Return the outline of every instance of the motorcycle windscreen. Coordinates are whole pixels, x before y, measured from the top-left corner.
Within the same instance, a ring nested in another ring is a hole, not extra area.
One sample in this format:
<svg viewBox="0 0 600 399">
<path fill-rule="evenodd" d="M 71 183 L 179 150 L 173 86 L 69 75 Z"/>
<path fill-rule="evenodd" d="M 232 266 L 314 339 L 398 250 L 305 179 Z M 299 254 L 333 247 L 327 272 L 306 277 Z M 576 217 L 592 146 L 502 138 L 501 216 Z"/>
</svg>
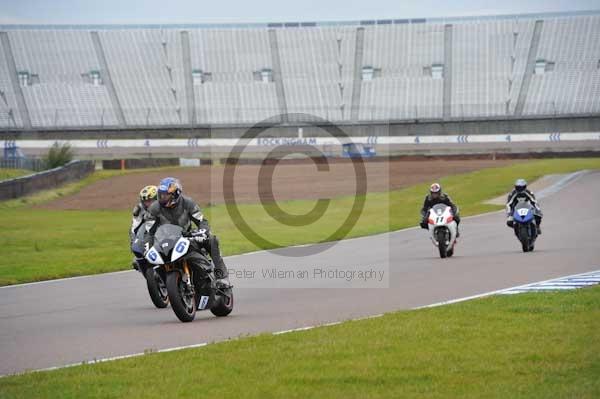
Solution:
<svg viewBox="0 0 600 399">
<path fill-rule="evenodd" d="M 176 242 L 182 234 L 183 230 L 180 226 L 171 224 L 165 224 L 160 226 L 159 226 L 155 234 L 155 243 L 160 243 L 160 242 L 168 239 L 172 240 Z"/>
<path fill-rule="evenodd" d="M 437 216 L 442 216 L 448 206 L 444 204 L 437 204 L 433 206 L 432 209 L 436 215 Z"/>
<path fill-rule="evenodd" d="M 436 204 L 431 208 L 429 217 L 430 221 L 430 224 L 434 224 L 436 225 L 444 223 L 446 219 L 447 213 L 451 214 L 450 207 L 444 204 Z"/>
<path fill-rule="evenodd" d="M 180 226 L 169 224 L 158 226 L 158 228 L 154 237 L 154 245 L 148 252 L 146 256 L 147 260 L 154 264 L 163 264 L 164 262 L 161 253 L 168 259 L 169 253 L 173 250 L 174 245 L 181 236 L 183 230 Z"/>
</svg>

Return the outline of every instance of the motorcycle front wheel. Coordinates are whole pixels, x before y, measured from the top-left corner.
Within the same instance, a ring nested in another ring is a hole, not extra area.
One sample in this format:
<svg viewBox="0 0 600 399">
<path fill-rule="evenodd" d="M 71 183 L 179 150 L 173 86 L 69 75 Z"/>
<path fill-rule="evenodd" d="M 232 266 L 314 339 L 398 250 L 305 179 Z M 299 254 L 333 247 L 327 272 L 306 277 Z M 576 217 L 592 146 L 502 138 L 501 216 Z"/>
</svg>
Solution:
<svg viewBox="0 0 600 399">
<path fill-rule="evenodd" d="M 529 252 L 531 249 L 531 241 L 529 235 L 529 227 L 526 225 L 520 225 L 519 228 L 517 235 L 522 245 L 522 251 L 525 252 Z"/>
<path fill-rule="evenodd" d="M 180 271 L 172 271 L 167 274 L 167 280 L 166 285 L 169 299 L 173 311 L 180 321 L 185 322 L 190 322 L 195 319 L 196 309 L 196 302 L 194 294 L 188 292 L 189 290 L 182 278 L 182 275 Z"/>
<path fill-rule="evenodd" d="M 169 299 L 166 286 L 164 282 L 160 277 L 158 273 L 152 268 L 148 268 L 145 274 L 147 285 L 148 291 L 151 299 L 154 305 L 158 308 L 163 308 L 168 307 Z"/>
<path fill-rule="evenodd" d="M 446 230 L 443 228 L 439 228 L 436 233 L 436 239 L 438 243 L 438 247 L 439 253 L 440 258 L 446 258 L 447 256 L 446 234 Z"/>
</svg>

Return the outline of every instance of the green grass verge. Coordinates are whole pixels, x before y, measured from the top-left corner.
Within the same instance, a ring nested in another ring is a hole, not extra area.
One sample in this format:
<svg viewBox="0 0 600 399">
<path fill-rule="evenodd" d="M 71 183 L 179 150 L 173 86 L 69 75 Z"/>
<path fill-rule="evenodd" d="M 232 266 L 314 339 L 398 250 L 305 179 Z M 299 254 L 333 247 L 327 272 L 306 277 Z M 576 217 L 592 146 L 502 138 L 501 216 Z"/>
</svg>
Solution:
<svg viewBox="0 0 600 399">
<path fill-rule="evenodd" d="M 148 354 L 135 358 L 46 372 L 24 374 L 0 379 L 0 393 L 3 398 L 122 398 L 126 397 L 153 398 L 175 397 L 180 398 L 213 397 L 254 398 L 499 398 L 599 398 L 600 392 L 600 286 L 567 292 L 498 296 L 435 308 L 391 313 L 380 318 L 346 322 L 339 325 L 276 336 L 266 334 L 177 352 Z"/>
<path fill-rule="evenodd" d="M 35 172 L 29 171 L 31 170 L 17 169 L 4 169 L 0 168 L 0 181 L 10 179 L 34 173 Z"/>
<path fill-rule="evenodd" d="M 127 231 L 130 221 L 129 211 L 52 211 L 13 205 L 0 208 L 0 219 L 7 228 L 0 229 L 0 245 L 5 253 L 0 259 L 0 285 L 121 270 L 129 268 L 131 256 L 128 250 L 128 238 Z M 499 206 L 484 204 L 485 200 L 499 196 L 510 188 L 516 178 L 523 177 L 531 181 L 547 174 L 572 172 L 580 169 L 600 169 L 600 158 L 587 159 L 571 159 L 547 160 L 520 163 L 507 167 L 488 169 L 461 175 L 451 176 L 441 179 L 442 184 L 460 206 L 462 215 L 466 216 L 499 209 Z M 369 193 L 366 198 L 364 211 L 359 215 L 358 222 L 346 237 L 362 236 L 394 230 L 416 225 L 423 198 L 429 184 L 421 184 L 406 189 L 384 193 Z M 325 214 L 315 223 L 302 227 L 290 227 L 273 220 L 261 205 L 255 204 L 240 205 L 240 213 L 261 235 L 279 246 L 285 246 L 322 241 L 330 236 L 346 217 L 355 197 L 342 197 L 331 201 Z M 227 255 L 242 253 L 260 249 L 240 233 L 223 204 L 205 209 L 214 231 L 220 236 L 223 252 Z M 316 201 L 305 200 L 301 201 L 288 201 L 280 204 L 286 211 L 295 214 L 302 214 L 312 209 Z M 345 238 L 338 235 L 333 238 Z"/>
</svg>

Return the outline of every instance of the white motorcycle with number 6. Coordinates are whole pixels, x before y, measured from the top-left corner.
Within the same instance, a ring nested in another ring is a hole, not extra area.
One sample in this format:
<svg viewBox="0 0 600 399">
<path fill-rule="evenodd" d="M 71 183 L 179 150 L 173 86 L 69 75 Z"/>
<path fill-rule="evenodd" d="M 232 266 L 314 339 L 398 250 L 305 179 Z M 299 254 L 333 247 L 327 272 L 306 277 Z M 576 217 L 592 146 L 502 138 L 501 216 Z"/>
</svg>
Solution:
<svg viewBox="0 0 600 399">
<path fill-rule="evenodd" d="M 432 242 L 438 248 L 440 257 L 444 258 L 453 256 L 457 235 L 457 225 L 451 207 L 444 204 L 438 204 L 429 209 L 428 222 L 428 228 Z"/>
</svg>

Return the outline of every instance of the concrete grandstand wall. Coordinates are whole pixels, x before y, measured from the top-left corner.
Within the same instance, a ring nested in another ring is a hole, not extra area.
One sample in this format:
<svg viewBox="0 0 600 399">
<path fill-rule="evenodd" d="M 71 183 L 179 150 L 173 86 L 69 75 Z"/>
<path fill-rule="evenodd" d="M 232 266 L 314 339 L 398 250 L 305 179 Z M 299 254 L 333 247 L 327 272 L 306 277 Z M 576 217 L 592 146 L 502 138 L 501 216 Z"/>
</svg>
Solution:
<svg viewBox="0 0 600 399">
<path fill-rule="evenodd" d="M 226 138 L 182 138 L 160 139 L 133 139 L 69 140 L 68 143 L 79 158 L 108 159 L 177 157 L 216 160 L 229 157 L 252 158 L 278 157 L 286 154 L 295 157 L 300 157 L 304 155 L 335 157 L 344 156 L 343 145 L 351 143 L 369 146 L 376 151 L 378 156 L 455 154 L 540 153 L 561 153 L 600 152 L 600 132 L 572 132 L 567 134 L 557 133 L 517 134 L 435 135 L 428 134 L 412 136 L 377 135 L 344 137 L 284 137 L 258 136 L 252 139 Z M 19 140 L 0 142 L 0 145 L 17 145 L 26 155 L 35 156 L 43 153 L 56 142 L 52 140 Z"/>
<path fill-rule="evenodd" d="M 406 121 L 393 121 L 377 123 L 335 123 L 348 136 L 381 136 L 395 135 L 399 136 L 432 135 L 445 135 L 458 134 L 463 135 L 504 133 L 509 134 L 544 133 L 595 132 L 600 131 L 600 115 L 549 118 L 545 117 L 530 118 L 488 119 L 475 118 L 446 121 L 438 120 Z M 0 140 L 71 140 L 83 138 L 101 140 L 108 139 L 207 138 L 240 138 L 254 125 L 205 126 L 170 128 L 90 129 L 35 130 L 29 131 L 10 129 L 0 130 Z M 297 137 L 300 128 L 305 137 L 321 137 L 330 135 L 316 124 L 293 124 L 277 125 L 269 128 L 266 134 L 276 137 Z M 256 126 L 265 126 L 258 123 Z"/>
</svg>

